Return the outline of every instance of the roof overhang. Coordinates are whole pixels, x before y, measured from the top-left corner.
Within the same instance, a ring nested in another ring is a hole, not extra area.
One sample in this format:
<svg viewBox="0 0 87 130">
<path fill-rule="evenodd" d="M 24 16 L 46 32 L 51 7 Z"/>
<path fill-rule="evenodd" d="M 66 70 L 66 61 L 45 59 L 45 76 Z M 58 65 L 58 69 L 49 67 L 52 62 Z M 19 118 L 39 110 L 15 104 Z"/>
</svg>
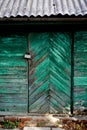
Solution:
<svg viewBox="0 0 87 130">
<path fill-rule="evenodd" d="M 24 24 L 28 25 L 35 24 L 35 25 L 40 24 L 40 25 L 43 24 L 54 24 L 52 25 L 57 24 L 57 25 L 60 24 L 65 24 L 63 25 L 68 24 L 87 24 L 87 17 L 28 17 L 30 18 L 26 17 L 18 17 L 14 18 L 0 18 L 0 25 L 11 24 L 18 24 L 23 25 L 21 24 L 25 25 Z"/>
<path fill-rule="evenodd" d="M 31 18 L 25 17 L 18 17 L 14 18 L 10 17 L 12 18 L 0 18 L 0 28 L 2 28 L 1 30 L 9 28 L 7 29 L 9 30 L 13 30 L 13 28 L 16 29 L 23 30 L 28 31 L 26 30 L 30 31 L 28 30 L 38 31 L 42 30 L 47 31 L 47 30 L 49 31 L 54 30 L 52 31 L 58 30 L 56 31 L 61 30 L 73 30 L 78 29 L 76 30 L 80 29 L 83 30 L 87 30 L 87 18 L 85 17 L 29 17 Z M 39 27 L 41 28 L 38 28 Z"/>
<path fill-rule="evenodd" d="M 77 23 L 75 22 L 87 22 L 87 17 L 52 17 L 54 18 L 50 17 L 28 17 L 30 18 L 26 17 L 27 18 L 23 17 L 18 17 L 12 18 L 13 17 L 9 18 L 0 18 L 0 23 L 3 22 L 25 22 L 29 23 L 34 22 L 45 22 L 43 23 L 50 22 L 59 22 L 57 23 L 61 22 L 65 22 L 63 23 L 67 22 L 72 23 L 73 22 Z"/>
</svg>

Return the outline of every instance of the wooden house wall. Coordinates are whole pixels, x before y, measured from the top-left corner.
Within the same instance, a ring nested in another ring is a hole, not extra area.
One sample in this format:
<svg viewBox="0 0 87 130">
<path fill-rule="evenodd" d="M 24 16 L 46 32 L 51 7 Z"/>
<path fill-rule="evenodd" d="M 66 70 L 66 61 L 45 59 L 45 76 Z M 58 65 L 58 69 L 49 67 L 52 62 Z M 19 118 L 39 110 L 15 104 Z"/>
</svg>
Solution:
<svg viewBox="0 0 87 130">
<path fill-rule="evenodd" d="M 27 110 L 27 93 L 28 95 L 27 88 L 27 67 L 26 63 L 27 64 L 24 59 L 23 56 L 27 48 L 27 41 L 26 36 L 14 35 L 9 35 L 5 36 L 0 36 L 0 111 L 6 112 L 4 111 L 11 112 L 26 112 Z"/>
<path fill-rule="evenodd" d="M 74 35 L 74 107 L 75 111 L 77 109 L 83 111 L 81 110 L 87 109 L 87 32 L 83 32 L 83 31 L 81 32 L 76 32 Z"/>
<path fill-rule="evenodd" d="M 68 112 L 70 111 L 71 103 L 72 103 L 71 98 L 71 80 L 73 80 L 73 99 L 72 97 L 74 110 L 79 110 L 77 109 L 86 108 L 87 110 L 87 60 L 86 56 L 87 50 L 87 31 L 83 32 L 74 32 L 74 37 L 72 37 L 72 33 L 70 32 L 40 33 L 31 33 L 29 39 L 28 39 L 28 36 L 24 35 L 17 34 L 11 35 L 0 35 L 0 112 L 28 112 L 33 113 L 31 112 L 38 113 L 63 113 Z M 24 59 L 24 54 L 27 52 L 25 51 L 29 51 L 31 55 L 31 60 L 29 60 L 29 65 L 27 61 L 27 60 Z M 72 71 L 72 67 L 71 56 L 72 48 L 73 46 L 73 73 Z M 72 46 L 72 40 L 74 45 Z M 28 42 L 27 39 L 29 40 Z"/>
</svg>

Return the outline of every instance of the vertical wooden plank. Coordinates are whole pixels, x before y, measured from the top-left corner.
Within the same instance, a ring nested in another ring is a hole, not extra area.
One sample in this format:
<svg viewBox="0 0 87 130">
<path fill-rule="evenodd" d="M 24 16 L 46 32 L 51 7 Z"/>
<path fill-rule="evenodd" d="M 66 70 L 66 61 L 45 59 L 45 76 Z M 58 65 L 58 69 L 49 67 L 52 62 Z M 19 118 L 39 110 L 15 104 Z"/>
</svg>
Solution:
<svg viewBox="0 0 87 130">
<path fill-rule="evenodd" d="M 87 32 L 83 32 L 83 31 L 81 32 L 77 32 L 75 33 L 75 37 L 74 52 L 74 110 L 83 111 L 81 110 L 87 109 Z"/>
<path fill-rule="evenodd" d="M 74 32 L 72 32 L 71 36 L 72 40 L 71 47 L 71 96 L 70 96 L 71 98 L 70 101 L 71 99 L 70 104 L 70 111 L 73 116 L 74 106 Z"/>
<path fill-rule="evenodd" d="M 27 43 L 26 36 L 20 35 L 9 35 L 5 36 L 0 36 L 0 111 L 5 112 L 27 112 L 27 103 L 28 99 L 27 94 L 27 75 L 27 64 L 23 57 L 26 51 L 27 47 Z"/>
</svg>

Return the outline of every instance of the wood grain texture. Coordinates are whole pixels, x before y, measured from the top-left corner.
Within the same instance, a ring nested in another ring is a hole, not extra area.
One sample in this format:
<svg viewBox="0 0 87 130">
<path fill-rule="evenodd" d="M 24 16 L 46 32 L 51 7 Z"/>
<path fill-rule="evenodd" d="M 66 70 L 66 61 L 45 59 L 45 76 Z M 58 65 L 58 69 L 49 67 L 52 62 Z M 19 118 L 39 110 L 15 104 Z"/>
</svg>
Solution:
<svg viewBox="0 0 87 130">
<path fill-rule="evenodd" d="M 75 111 L 77 108 L 77 110 L 81 109 L 85 108 L 83 109 L 87 108 L 87 32 L 77 32 L 75 33 L 75 37 L 74 52 L 74 107 Z"/>
<path fill-rule="evenodd" d="M 66 108 L 70 106 L 70 88 L 71 64 L 71 42 L 70 35 L 67 33 L 43 33 L 39 34 L 37 33 L 35 34 L 31 34 L 30 37 L 30 49 L 32 57 L 32 59 L 30 65 L 30 78 L 29 85 L 30 83 L 29 90 L 29 108 L 30 112 L 45 113 L 60 113 L 64 112 Z"/>
<path fill-rule="evenodd" d="M 3 112 L 28 112 L 27 108 L 28 108 L 29 105 L 29 112 L 32 113 L 32 112 L 37 113 L 64 113 L 70 111 L 70 107 L 71 79 L 71 43 L 72 39 L 70 35 L 70 33 L 58 32 L 54 32 L 56 33 L 31 33 L 30 36 L 30 48 L 27 48 L 27 39 L 25 35 L 16 35 L 0 36 L 0 111 Z M 87 108 L 87 32 L 75 32 L 74 37 L 74 55 L 73 53 L 74 59 L 74 78 L 73 76 L 74 82 L 74 89 L 73 93 L 74 105 L 74 110 L 77 110 L 83 108 Z M 24 58 L 24 55 L 27 49 L 29 49 L 31 54 L 31 60 L 29 61 L 30 67 L 29 69 L 27 66 L 27 62 Z M 29 87 L 28 84 L 28 68 L 29 70 Z M 29 95 L 28 92 L 28 86 L 29 88 Z M 29 99 L 29 103 L 28 105 L 28 101 Z"/>
<path fill-rule="evenodd" d="M 27 64 L 23 57 L 26 51 L 27 47 L 27 40 L 25 35 L 9 35 L 7 36 L 1 36 L 0 39 L 0 111 L 7 112 L 26 112 L 28 104 L 27 105 L 28 96 L 27 98 L 28 92 L 28 85 L 27 70 Z"/>
</svg>

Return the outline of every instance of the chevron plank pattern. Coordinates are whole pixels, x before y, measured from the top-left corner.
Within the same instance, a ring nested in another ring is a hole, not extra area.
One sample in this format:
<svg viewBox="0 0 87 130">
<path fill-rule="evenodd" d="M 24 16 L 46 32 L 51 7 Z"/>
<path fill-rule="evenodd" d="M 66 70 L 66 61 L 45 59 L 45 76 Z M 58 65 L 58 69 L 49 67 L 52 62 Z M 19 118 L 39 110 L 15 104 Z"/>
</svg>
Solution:
<svg viewBox="0 0 87 130">
<path fill-rule="evenodd" d="M 49 55 L 50 61 L 50 67 L 49 65 L 50 71 L 50 113 L 62 113 L 66 111 L 67 107 L 69 108 L 70 104 L 70 84 L 71 80 L 70 82 L 71 72 L 71 63 L 70 58 L 71 60 L 70 56 L 71 52 L 70 46 L 71 42 L 70 37 L 67 33 L 53 33 L 50 39 L 50 57 Z"/>
<path fill-rule="evenodd" d="M 30 69 L 29 76 L 30 74 L 29 85 L 29 108 L 30 112 L 43 113 L 62 113 L 70 104 L 70 73 L 71 67 L 70 63 L 71 63 L 70 59 L 70 55 L 71 51 L 70 46 L 71 41 L 70 40 L 70 35 L 69 37 L 68 33 L 40 33 L 42 34 L 35 33 L 37 34 L 33 33 L 35 34 L 31 34 L 30 39 L 30 49 L 32 57 L 32 60 L 30 64 Z"/>
</svg>

